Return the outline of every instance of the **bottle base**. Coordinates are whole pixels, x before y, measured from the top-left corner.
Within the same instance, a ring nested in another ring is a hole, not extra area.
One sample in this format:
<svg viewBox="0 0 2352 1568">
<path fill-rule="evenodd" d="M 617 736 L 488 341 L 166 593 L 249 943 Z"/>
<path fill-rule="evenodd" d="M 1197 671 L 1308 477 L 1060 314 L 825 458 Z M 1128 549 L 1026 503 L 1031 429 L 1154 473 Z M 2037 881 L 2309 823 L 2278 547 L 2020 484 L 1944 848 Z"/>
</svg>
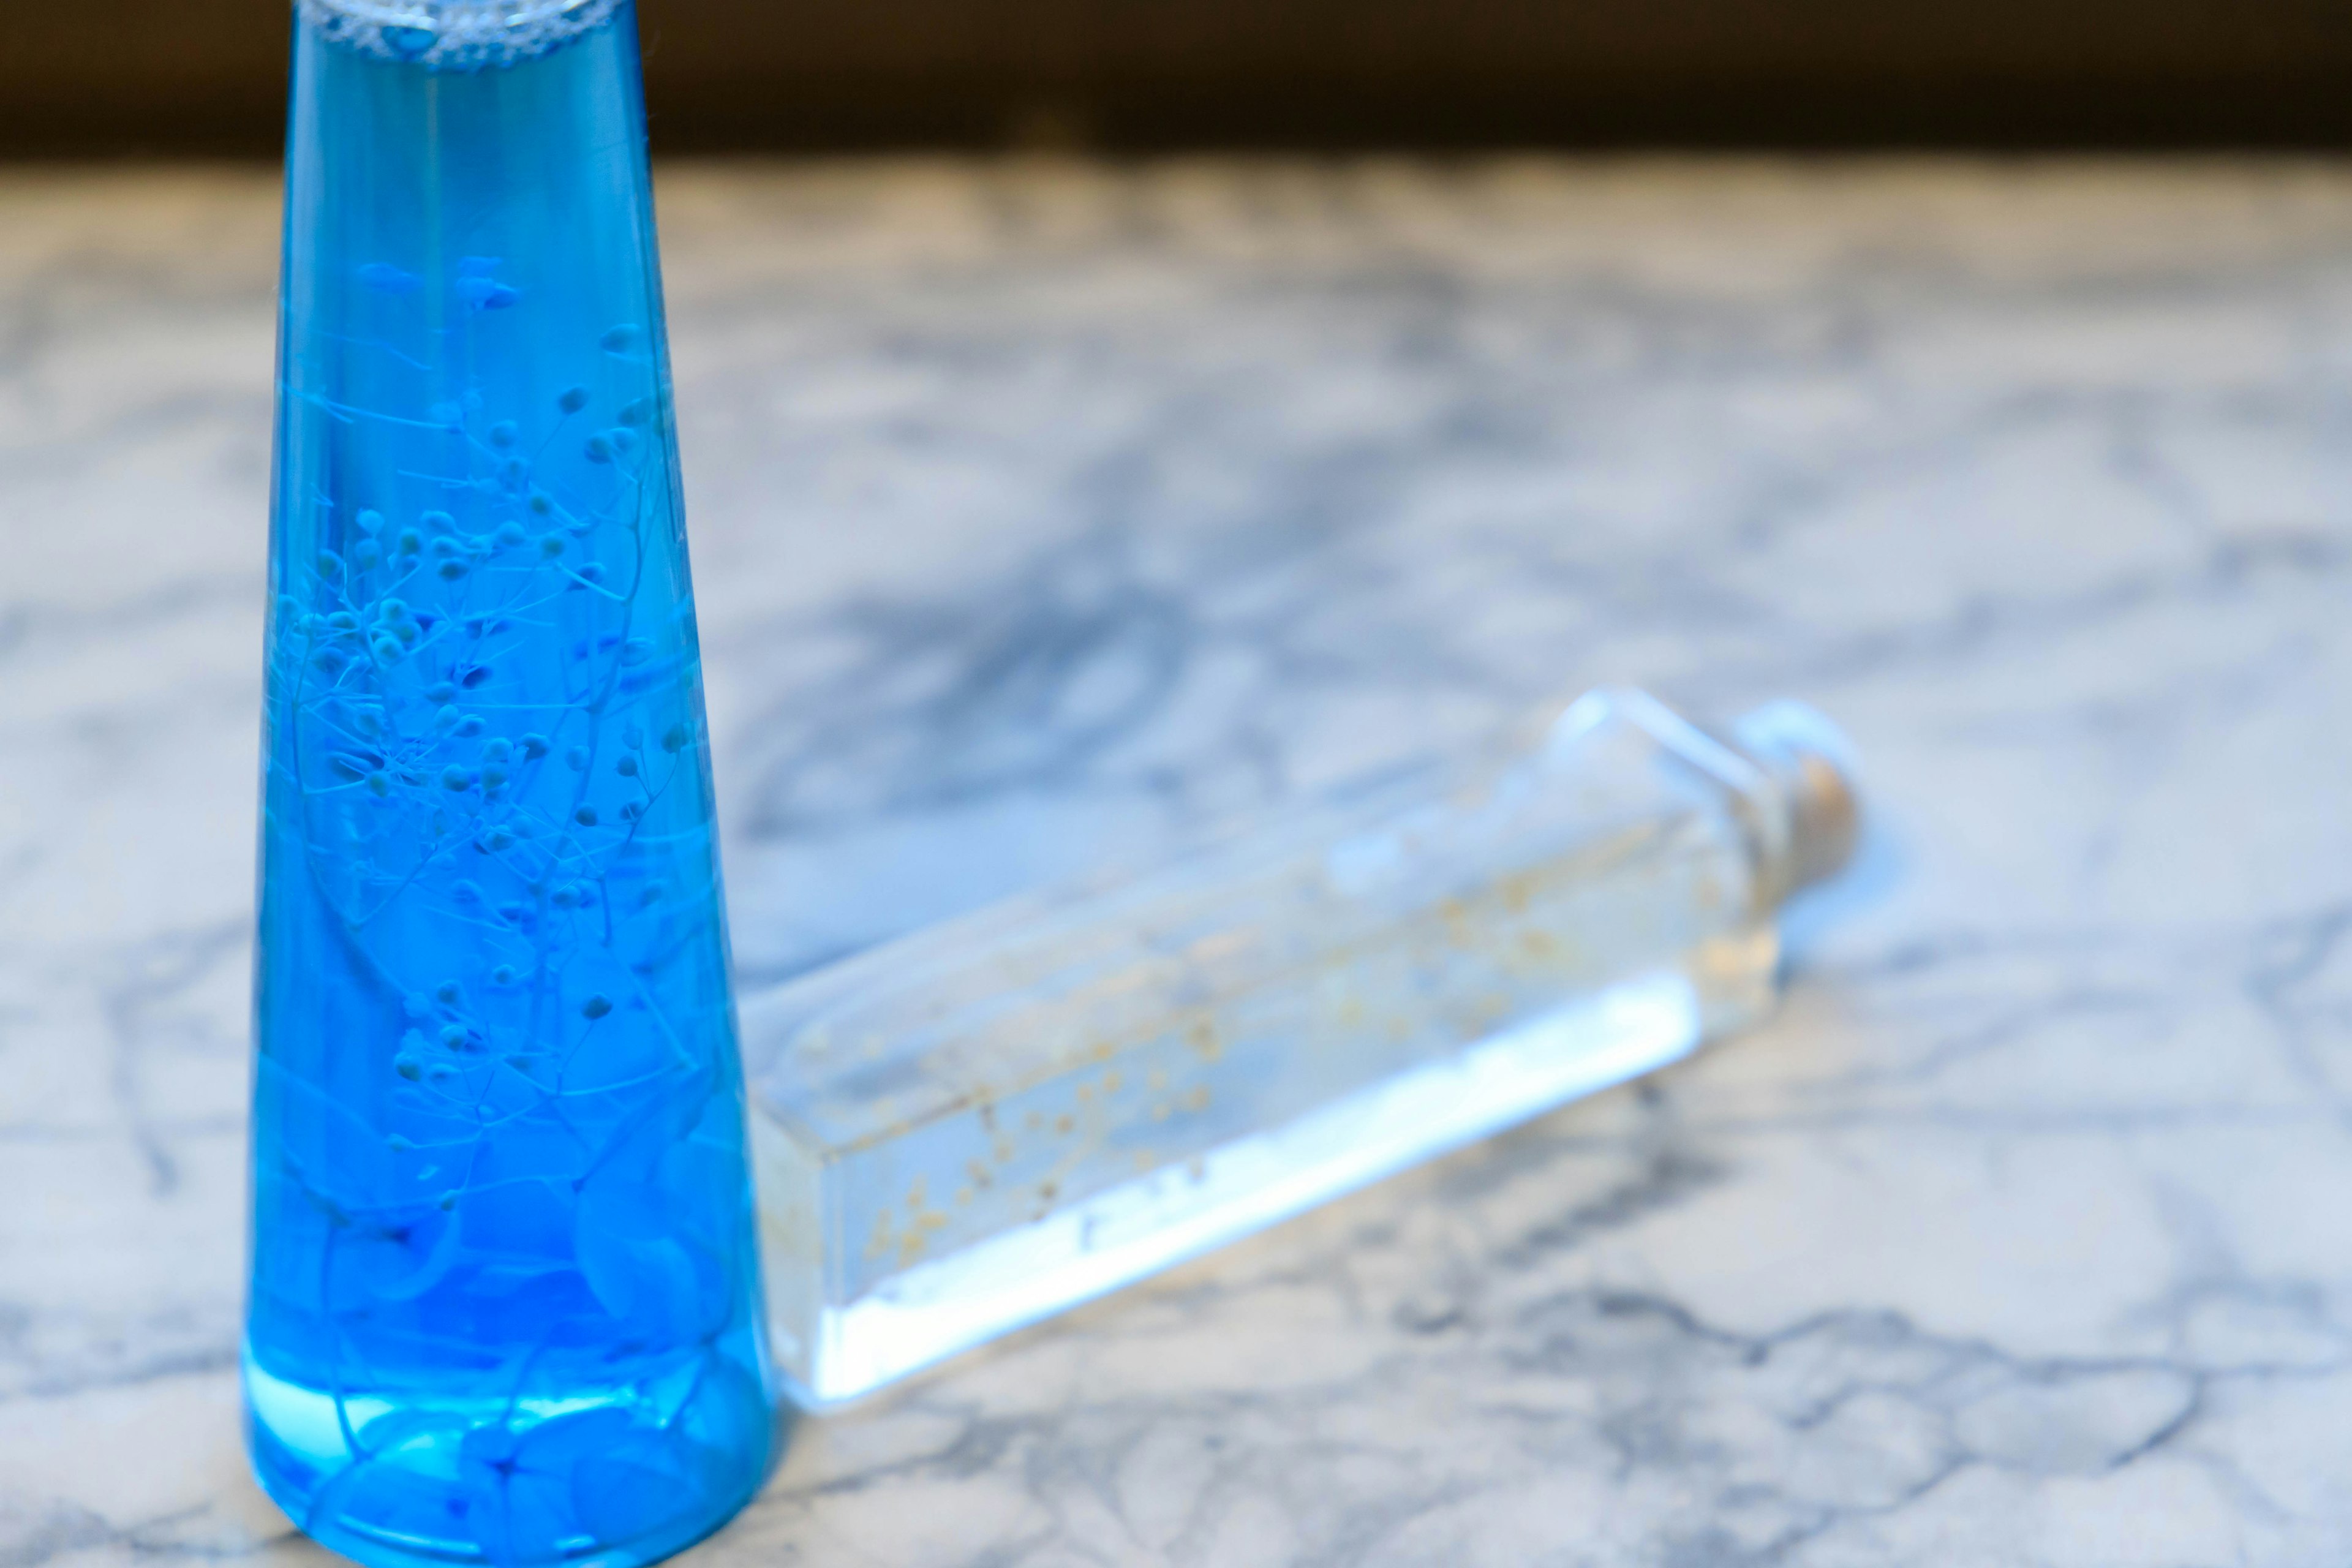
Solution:
<svg viewBox="0 0 2352 1568">
<path fill-rule="evenodd" d="M 314 1541 L 372 1568 L 435 1564 L 563 1564 L 567 1568 L 639 1568 L 676 1553 L 719 1529 L 750 1500 L 765 1477 L 772 1451 L 773 1410 L 756 1381 L 729 1361 L 713 1356 L 688 1374 L 689 1386 L 663 1419 L 646 1388 L 559 1401 L 446 1400 L 404 1407 L 383 1397 L 351 1396 L 294 1384 L 266 1371 L 248 1352 L 244 1366 L 247 1452 L 261 1489 Z"/>
</svg>

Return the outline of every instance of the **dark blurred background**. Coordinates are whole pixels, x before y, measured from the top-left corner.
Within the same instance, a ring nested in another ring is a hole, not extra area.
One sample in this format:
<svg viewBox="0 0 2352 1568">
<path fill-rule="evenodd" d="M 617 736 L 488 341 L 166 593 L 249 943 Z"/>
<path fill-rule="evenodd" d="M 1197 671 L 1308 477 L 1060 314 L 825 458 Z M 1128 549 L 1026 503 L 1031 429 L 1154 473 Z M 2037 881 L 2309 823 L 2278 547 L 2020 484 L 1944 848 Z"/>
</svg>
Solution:
<svg viewBox="0 0 2352 1568">
<path fill-rule="evenodd" d="M 2352 142 L 2352 6 L 2342 0 L 871 0 L 824 5 L 782 0 L 641 0 L 656 146 L 665 152 L 1055 147 L 1145 152 L 1180 148 L 1836 147 L 2317 147 Z M 278 139 L 288 11 L 282 0 L 13 0 L 0 68 L 0 155 L 273 154 Z"/>
</svg>

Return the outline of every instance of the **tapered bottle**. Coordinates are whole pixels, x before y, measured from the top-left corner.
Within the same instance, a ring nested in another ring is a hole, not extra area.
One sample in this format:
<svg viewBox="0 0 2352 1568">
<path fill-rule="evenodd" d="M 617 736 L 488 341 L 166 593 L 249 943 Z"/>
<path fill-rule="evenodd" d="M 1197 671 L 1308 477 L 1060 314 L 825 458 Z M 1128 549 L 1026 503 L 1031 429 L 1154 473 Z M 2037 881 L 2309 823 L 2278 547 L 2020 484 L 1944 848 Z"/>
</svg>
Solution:
<svg viewBox="0 0 2352 1568">
<path fill-rule="evenodd" d="M 644 1563 L 704 1535 L 749 1499 L 770 1458 L 772 1419 L 696 635 L 679 497 L 632 11 L 617 0 L 300 1 L 295 15 L 268 626 L 246 1397 L 251 1455 L 265 1487 L 313 1537 L 363 1562 Z"/>
</svg>

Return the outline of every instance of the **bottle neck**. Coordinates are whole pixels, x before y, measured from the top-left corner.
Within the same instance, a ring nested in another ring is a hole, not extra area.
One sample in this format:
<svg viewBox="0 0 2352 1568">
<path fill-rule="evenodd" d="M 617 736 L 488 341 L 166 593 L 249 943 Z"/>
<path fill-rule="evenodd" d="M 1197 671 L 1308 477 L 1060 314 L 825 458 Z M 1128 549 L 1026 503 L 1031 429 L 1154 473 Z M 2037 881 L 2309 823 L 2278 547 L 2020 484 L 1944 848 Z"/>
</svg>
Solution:
<svg viewBox="0 0 2352 1568">
<path fill-rule="evenodd" d="M 293 0 L 298 20 L 325 40 L 365 55 L 437 70 L 473 71 L 512 65 L 548 52 L 611 22 L 627 0 Z"/>
</svg>

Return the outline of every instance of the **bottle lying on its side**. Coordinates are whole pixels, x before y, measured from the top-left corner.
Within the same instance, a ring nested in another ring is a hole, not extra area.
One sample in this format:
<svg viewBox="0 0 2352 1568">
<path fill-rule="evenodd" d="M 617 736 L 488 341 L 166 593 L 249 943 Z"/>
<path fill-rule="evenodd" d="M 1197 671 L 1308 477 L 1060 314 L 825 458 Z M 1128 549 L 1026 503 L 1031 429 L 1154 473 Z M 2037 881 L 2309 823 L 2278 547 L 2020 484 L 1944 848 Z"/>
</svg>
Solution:
<svg viewBox="0 0 2352 1568">
<path fill-rule="evenodd" d="M 1703 1039 L 1756 1020 L 1775 1000 L 1778 906 L 1851 857 L 1859 811 L 1844 742 L 1825 719 L 1796 703 L 1774 703 L 1710 734 L 1637 690 L 1602 689 L 1473 757 L 1332 795 L 1134 879 L 992 908 L 890 943 L 743 1001 L 772 1347 L 794 1396 L 816 1408 L 860 1396 L 917 1369 L 1441 1152 L 1687 1054 Z"/>
</svg>

